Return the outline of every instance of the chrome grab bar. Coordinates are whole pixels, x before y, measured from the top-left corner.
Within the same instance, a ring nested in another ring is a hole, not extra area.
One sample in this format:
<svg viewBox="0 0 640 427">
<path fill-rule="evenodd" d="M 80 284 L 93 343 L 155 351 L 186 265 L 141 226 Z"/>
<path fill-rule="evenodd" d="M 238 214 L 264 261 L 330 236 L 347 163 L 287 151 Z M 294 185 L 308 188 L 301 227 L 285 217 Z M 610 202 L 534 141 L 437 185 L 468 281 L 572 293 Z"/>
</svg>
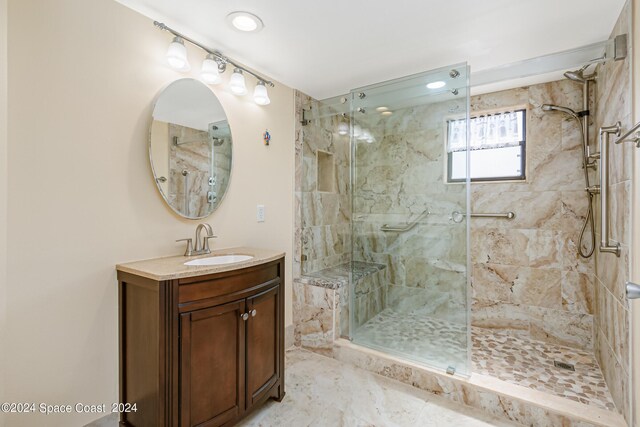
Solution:
<svg viewBox="0 0 640 427">
<path fill-rule="evenodd" d="M 414 228 L 420 220 L 429 215 L 430 213 L 428 209 L 427 209 L 415 218 L 412 222 L 408 223 L 404 226 L 394 226 L 386 224 L 381 226 L 380 230 L 386 232 L 403 232 L 408 231 Z"/>
<path fill-rule="evenodd" d="M 634 138 L 629 139 L 631 141 L 635 143 L 636 147 L 640 148 L 640 132 L 636 132 L 640 129 L 640 122 L 638 122 L 630 129 L 616 140 L 615 139 L 615 144 L 619 144 L 623 142 L 628 139 L 630 135 L 635 132 L 637 133 L 636 134 Z"/>
<path fill-rule="evenodd" d="M 618 257 L 620 257 L 621 248 L 619 243 L 611 244 L 609 234 L 609 224 L 608 213 L 609 209 L 608 184 L 608 158 L 609 138 L 611 134 L 615 134 L 615 136 L 619 136 L 621 131 L 621 123 L 617 121 L 616 125 L 601 127 L 599 131 L 600 170 L 600 188 L 601 210 L 601 242 L 599 248 L 600 252 L 614 253 Z"/>
<path fill-rule="evenodd" d="M 503 218 L 509 220 L 515 219 L 515 213 L 511 211 L 504 213 L 473 213 L 469 214 L 470 217 L 489 218 Z M 467 214 L 462 213 L 458 211 L 453 211 L 451 215 L 450 219 L 457 223 L 461 222 Z"/>
</svg>

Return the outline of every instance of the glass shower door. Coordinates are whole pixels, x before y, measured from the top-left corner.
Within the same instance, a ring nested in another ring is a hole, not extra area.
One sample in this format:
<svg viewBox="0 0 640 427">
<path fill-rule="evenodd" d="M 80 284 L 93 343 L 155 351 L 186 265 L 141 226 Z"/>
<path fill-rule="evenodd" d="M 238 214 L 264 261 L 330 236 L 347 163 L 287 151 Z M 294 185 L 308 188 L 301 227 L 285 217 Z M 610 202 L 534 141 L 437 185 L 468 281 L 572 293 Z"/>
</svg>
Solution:
<svg viewBox="0 0 640 427">
<path fill-rule="evenodd" d="M 352 205 L 352 268 L 349 290 L 349 336 L 355 343 L 431 366 L 464 374 L 469 373 L 468 278 L 468 227 L 466 214 L 469 198 L 469 180 L 449 183 L 447 177 L 451 154 L 447 148 L 454 138 L 457 142 L 456 157 L 459 161 L 460 146 L 466 147 L 466 126 L 460 126 L 460 119 L 468 119 L 469 99 L 468 69 L 466 63 L 444 68 L 351 91 Z M 454 120 L 457 126 L 449 130 Z"/>
</svg>

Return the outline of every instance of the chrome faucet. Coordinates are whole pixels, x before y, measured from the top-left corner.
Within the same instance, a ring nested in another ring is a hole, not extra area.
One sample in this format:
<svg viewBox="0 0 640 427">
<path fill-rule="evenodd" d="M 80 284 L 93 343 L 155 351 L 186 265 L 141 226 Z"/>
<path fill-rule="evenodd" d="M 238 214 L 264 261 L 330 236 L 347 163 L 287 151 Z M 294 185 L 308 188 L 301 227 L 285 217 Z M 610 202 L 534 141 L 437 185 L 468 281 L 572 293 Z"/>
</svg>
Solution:
<svg viewBox="0 0 640 427">
<path fill-rule="evenodd" d="M 195 247 L 193 249 L 192 240 L 193 239 L 189 238 L 176 240 L 176 242 L 185 241 L 187 242 L 187 248 L 183 256 L 189 256 L 206 254 L 210 254 L 211 252 L 209 245 L 209 239 L 218 237 L 213 234 L 212 227 L 206 223 L 202 223 L 197 226 L 195 240 L 196 240 Z M 203 229 L 206 230 L 206 234 L 201 240 L 201 233 Z"/>
</svg>

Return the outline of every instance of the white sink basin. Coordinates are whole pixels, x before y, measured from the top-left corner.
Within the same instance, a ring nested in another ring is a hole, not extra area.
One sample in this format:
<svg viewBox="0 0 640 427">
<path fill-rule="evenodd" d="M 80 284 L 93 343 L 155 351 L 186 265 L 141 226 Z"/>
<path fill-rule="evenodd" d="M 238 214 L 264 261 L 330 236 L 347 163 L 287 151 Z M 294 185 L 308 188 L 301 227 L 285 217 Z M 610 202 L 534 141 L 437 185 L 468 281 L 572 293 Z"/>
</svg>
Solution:
<svg viewBox="0 0 640 427">
<path fill-rule="evenodd" d="M 191 266 L 202 266 L 221 265 L 241 262 L 246 261 L 253 259 L 253 256 L 247 255 L 222 255 L 218 256 L 214 256 L 205 258 L 202 258 L 186 262 L 184 265 Z"/>
</svg>

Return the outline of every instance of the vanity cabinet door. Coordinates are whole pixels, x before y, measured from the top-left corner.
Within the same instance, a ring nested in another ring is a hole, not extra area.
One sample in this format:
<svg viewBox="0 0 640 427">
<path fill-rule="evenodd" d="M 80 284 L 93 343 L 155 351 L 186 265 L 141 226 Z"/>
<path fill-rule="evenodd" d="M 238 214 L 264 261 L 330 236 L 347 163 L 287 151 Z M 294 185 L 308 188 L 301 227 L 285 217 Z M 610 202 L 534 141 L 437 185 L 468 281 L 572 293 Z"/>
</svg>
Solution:
<svg viewBox="0 0 640 427">
<path fill-rule="evenodd" d="M 246 395 L 247 407 L 252 405 L 266 394 L 280 377 L 280 353 L 279 349 L 280 343 L 280 298 L 281 286 L 278 285 L 253 297 L 247 299 L 247 311 L 250 316 L 247 322 L 247 391 Z"/>
<path fill-rule="evenodd" d="M 180 423 L 182 427 L 201 425 L 218 426 L 239 416 L 245 409 L 245 327 L 247 321 L 241 316 L 246 313 L 245 299 L 209 308 L 180 314 Z"/>
</svg>

